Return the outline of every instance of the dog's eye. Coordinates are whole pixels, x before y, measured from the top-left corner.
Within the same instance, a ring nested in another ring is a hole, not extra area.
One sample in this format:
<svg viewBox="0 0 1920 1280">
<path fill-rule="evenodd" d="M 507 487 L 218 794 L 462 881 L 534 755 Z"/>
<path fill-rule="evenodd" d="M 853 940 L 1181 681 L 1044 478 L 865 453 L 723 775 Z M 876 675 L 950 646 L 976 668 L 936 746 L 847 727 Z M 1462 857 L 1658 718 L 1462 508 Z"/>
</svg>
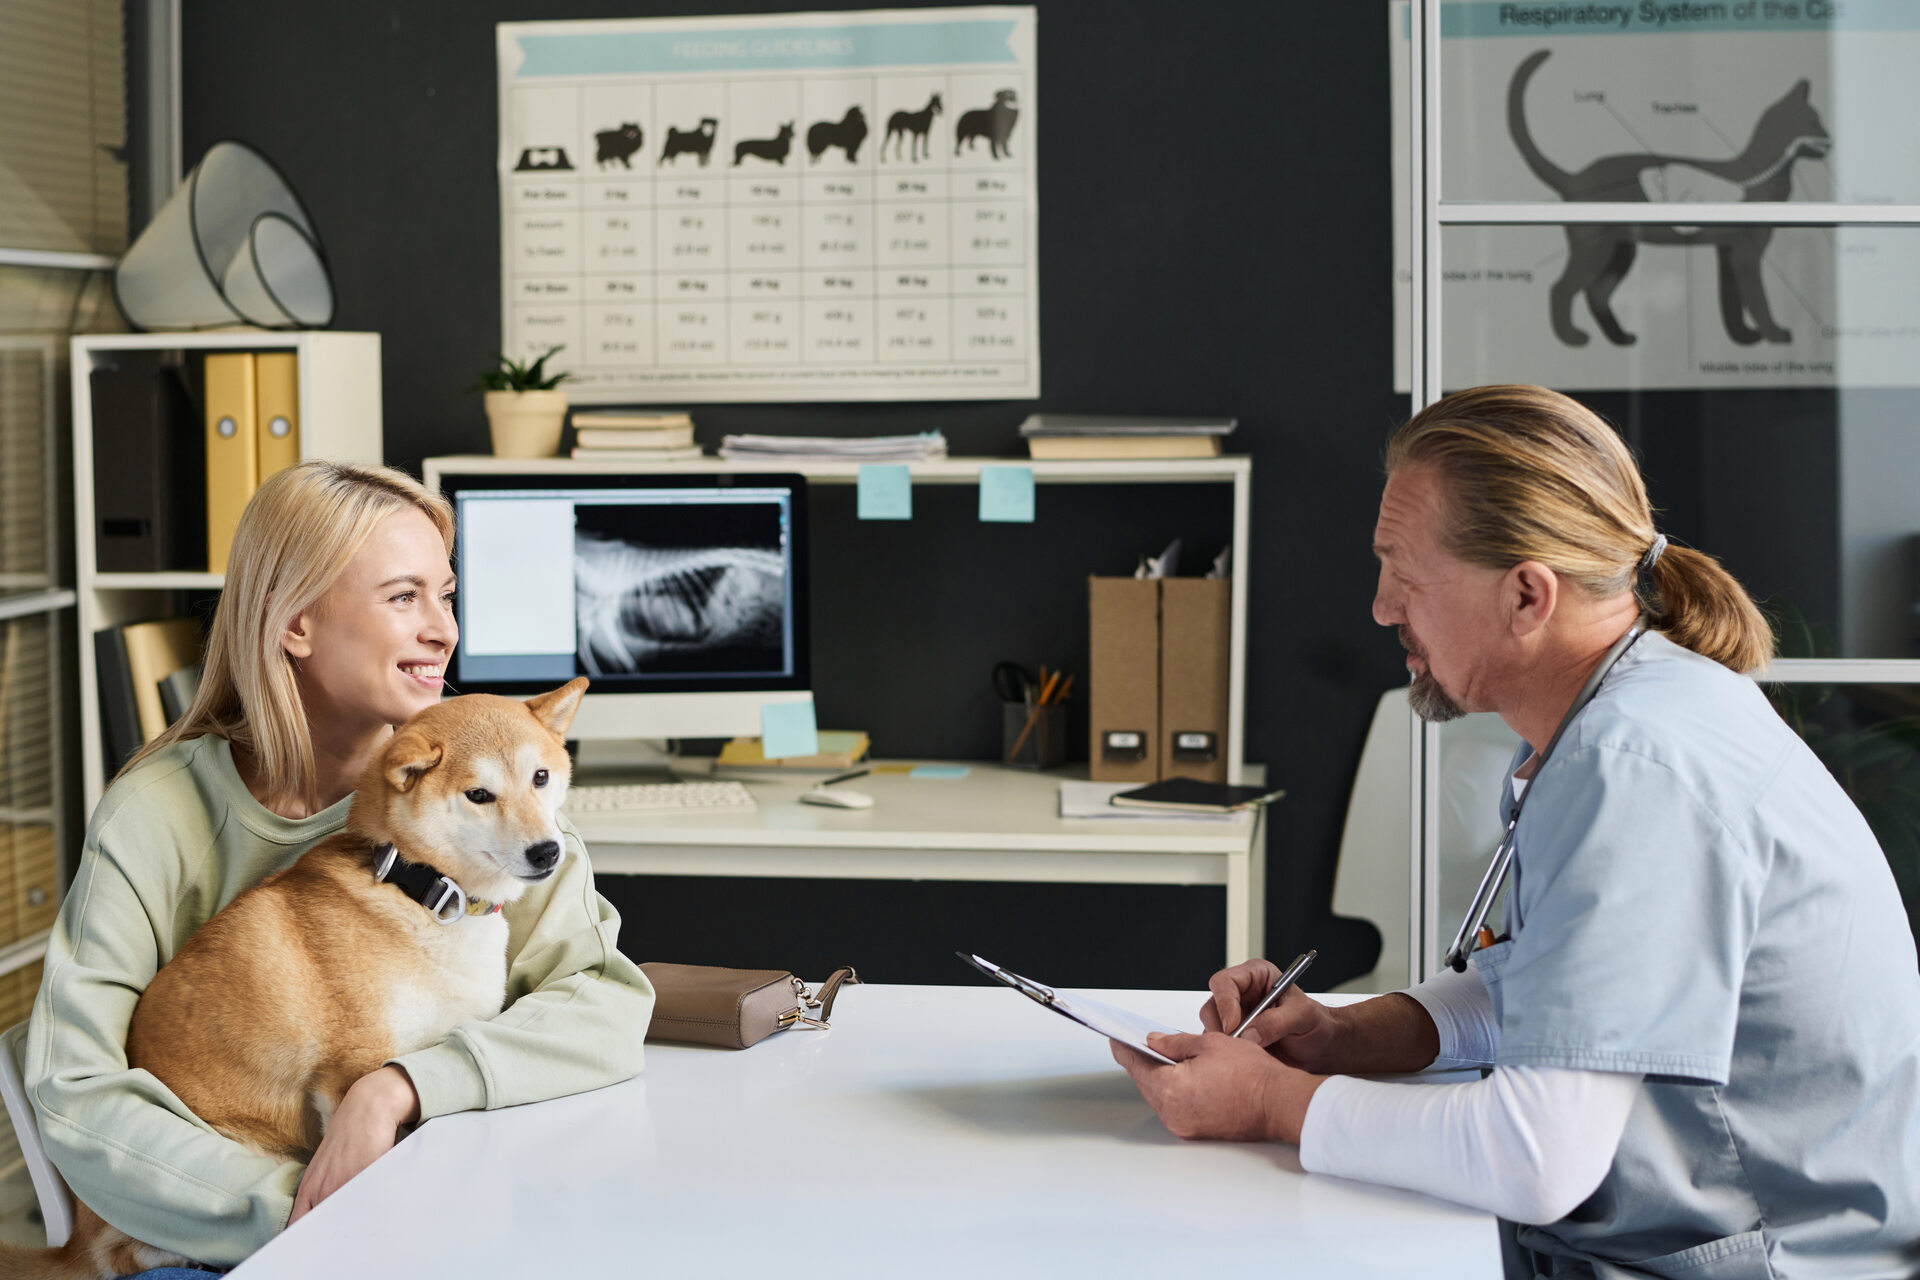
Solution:
<svg viewBox="0 0 1920 1280">
<path fill-rule="evenodd" d="M 465 797 L 471 802 L 477 804 L 486 804 L 491 803 L 496 799 L 492 792 L 477 787 L 465 791 Z"/>
<path fill-rule="evenodd" d="M 549 780 L 549 774 L 547 770 L 543 769 L 535 770 L 533 777 L 533 785 L 537 788 L 546 786 Z"/>
</svg>

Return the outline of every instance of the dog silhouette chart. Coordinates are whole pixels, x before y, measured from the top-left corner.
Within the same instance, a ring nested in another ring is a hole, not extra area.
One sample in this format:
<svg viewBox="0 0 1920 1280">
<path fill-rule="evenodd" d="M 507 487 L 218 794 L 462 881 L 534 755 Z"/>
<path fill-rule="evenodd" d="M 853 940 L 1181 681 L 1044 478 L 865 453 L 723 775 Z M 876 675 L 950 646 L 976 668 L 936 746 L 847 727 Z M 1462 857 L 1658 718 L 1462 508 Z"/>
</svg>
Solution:
<svg viewBox="0 0 1920 1280">
<path fill-rule="evenodd" d="M 523 149 L 514 168 L 516 172 L 572 171 L 573 167 L 563 146 L 529 147 Z"/>
<path fill-rule="evenodd" d="M 991 107 L 966 111 L 957 121 L 955 155 L 960 155 L 963 144 L 970 150 L 978 139 L 987 138 L 993 158 L 1002 159 L 1010 156 L 1008 142 L 1019 116 L 1015 91 L 1010 89 L 996 91 Z"/>
<path fill-rule="evenodd" d="M 733 164 L 736 168 L 749 156 L 783 165 L 790 151 L 795 123 L 789 122 L 780 126 L 776 136 L 770 139 L 756 139 L 742 140 L 736 144 Z"/>
<path fill-rule="evenodd" d="M 631 157 L 641 150 L 645 138 L 638 123 L 626 122 L 616 129 L 602 131 L 595 133 L 596 147 L 596 164 L 603 168 L 616 161 L 631 170 Z"/>
<path fill-rule="evenodd" d="M 1691 172 L 1737 187 L 1742 202 L 1784 201 L 1792 196 L 1791 168 L 1800 160 L 1824 158 L 1832 141 L 1810 99 L 1809 81 L 1802 79 L 1762 113 L 1741 153 L 1724 160 L 1647 153 L 1605 155 L 1575 173 L 1560 168 L 1539 149 L 1526 125 L 1524 96 L 1528 82 L 1551 53 L 1544 49 L 1529 56 L 1516 71 L 1508 90 L 1508 129 L 1529 170 L 1566 201 L 1660 201 Z M 1761 262 L 1775 229 L 1765 225 L 1705 227 L 1569 225 L 1564 228 L 1569 248 L 1565 270 L 1550 289 L 1550 317 L 1555 335 L 1567 346 L 1584 346 L 1590 339 L 1573 321 L 1573 298 L 1584 295 L 1594 320 L 1610 342 L 1624 347 L 1638 340 L 1621 327 L 1609 302 L 1634 262 L 1639 243 L 1713 247 L 1718 258 L 1718 293 L 1722 322 L 1731 341 L 1743 345 L 1790 342 L 1793 334 L 1774 319 L 1764 287 Z"/>
<path fill-rule="evenodd" d="M 817 162 L 827 150 L 836 147 L 842 149 L 848 162 L 857 162 L 859 149 L 868 135 L 868 125 L 862 109 L 857 104 L 850 107 L 839 122 L 819 121 L 810 126 L 807 135 L 808 152 L 811 159 Z"/>
<path fill-rule="evenodd" d="M 917 112 L 896 111 L 889 118 L 886 137 L 880 148 L 880 158 L 885 161 L 887 144 L 893 143 L 895 161 L 901 159 L 901 142 L 909 142 L 909 158 L 916 162 L 925 158 L 929 152 L 929 136 L 933 119 L 944 111 L 941 96 L 938 92 L 932 94 L 926 106 Z"/>
<path fill-rule="evenodd" d="M 692 154 L 697 156 L 701 168 L 708 165 L 718 123 L 714 117 L 703 117 L 695 129 L 684 131 L 669 125 L 666 139 L 658 164 L 662 165 L 675 160 L 677 168 L 677 157 L 682 154 Z"/>
</svg>

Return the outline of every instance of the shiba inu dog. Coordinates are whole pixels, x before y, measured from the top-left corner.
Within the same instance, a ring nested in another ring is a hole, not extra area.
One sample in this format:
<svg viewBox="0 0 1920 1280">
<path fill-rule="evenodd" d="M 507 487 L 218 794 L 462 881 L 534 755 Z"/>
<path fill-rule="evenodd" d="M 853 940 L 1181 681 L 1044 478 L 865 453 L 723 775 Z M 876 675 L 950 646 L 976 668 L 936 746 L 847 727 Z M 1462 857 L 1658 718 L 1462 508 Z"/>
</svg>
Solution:
<svg viewBox="0 0 1920 1280">
<path fill-rule="evenodd" d="M 370 765 L 354 795 L 346 827 L 237 898 L 208 921 L 154 978 L 135 1008 L 127 1040 L 128 1063 L 154 1073 L 202 1120 L 255 1152 L 306 1163 L 349 1086 L 390 1059 L 440 1041 L 456 1024 L 499 1014 L 506 994 L 508 928 L 500 909 L 556 870 L 566 853 L 557 817 L 571 778 L 563 740 L 588 682 L 580 678 L 525 702 L 477 693 L 440 702 L 402 725 Z M 0 1275 L 101 1279 L 185 1261 L 126 1236 L 77 1203 L 73 1235 L 60 1250 L 0 1250 Z"/>
</svg>

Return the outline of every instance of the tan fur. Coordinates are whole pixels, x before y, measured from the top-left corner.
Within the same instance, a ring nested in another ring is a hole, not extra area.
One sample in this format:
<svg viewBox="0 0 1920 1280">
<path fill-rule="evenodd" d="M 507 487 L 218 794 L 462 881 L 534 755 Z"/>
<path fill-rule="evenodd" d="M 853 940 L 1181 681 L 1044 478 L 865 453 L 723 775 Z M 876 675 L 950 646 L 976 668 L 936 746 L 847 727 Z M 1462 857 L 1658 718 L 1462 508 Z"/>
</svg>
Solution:
<svg viewBox="0 0 1920 1280">
<path fill-rule="evenodd" d="M 458 882 L 472 898 L 511 902 L 539 875 L 524 852 L 561 836 L 555 819 L 571 775 L 562 740 L 588 682 L 583 678 L 523 703 L 487 694 L 445 700 L 404 724 L 370 765 L 354 797 L 346 829 L 241 895 L 206 923 L 152 981 L 136 1007 L 127 1042 L 129 1065 L 149 1070 L 211 1127 L 257 1152 L 305 1163 L 348 1087 L 388 1059 L 437 1042 L 458 1022 L 495 1015 L 504 1002 L 507 925 L 498 914 L 441 925 L 399 888 L 373 880 L 374 845 L 391 842 L 408 861 L 425 863 Z M 74 1235 L 61 1250 L 24 1251 L 0 1246 L 0 1277 L 107 1278 L 182 1260 L 129 1238 L 77 1203 Z M 491 803 L 474 803 L 466 794 L 478 786 L 497 796 Z M 535 768 L 549 772 L 545 788 L 533 786 Z"/>
</svg>

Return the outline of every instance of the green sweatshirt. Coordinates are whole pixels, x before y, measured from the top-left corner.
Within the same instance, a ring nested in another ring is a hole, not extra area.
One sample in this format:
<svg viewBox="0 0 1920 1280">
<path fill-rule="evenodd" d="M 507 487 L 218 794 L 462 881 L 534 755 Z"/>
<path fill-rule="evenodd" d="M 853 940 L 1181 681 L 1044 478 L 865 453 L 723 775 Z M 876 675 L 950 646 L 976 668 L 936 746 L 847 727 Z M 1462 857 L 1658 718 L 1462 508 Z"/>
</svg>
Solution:
<svg viewBox="0 0 1920 1280">
<path fill-rule="evenodd" d="M 128 1068 L 124 1046 L 135 1004 L 153 977 L 210 915 L 346 823 L 348 800 L 298 822 L 276 815 L 255 801 L 237 774 L 227 740 L 208 735 L 158 751 L 110 788 L 92 818 L 77 872 L 51 936 L 28 1041 L 25 1074 L 44 1145 L 76 1196 L 112 1224 L 141 1240 L 215 1266 L 235 1265 L 284 1228 L 305 1166 L 255 1154 L 202 1123 L 152 1074 Z M 619 915 L 597 894 L 582 843 L 562 820 L 568 851 L 556 876 L 530 889 L 504 912 L 509 928 L 506 1007 L 495 1019 L 458 1025 L 441 1043 L 394 1060 L 412 1077 L 423 1119 L 463 1110 L 495 1108 L 587 1091 L 637 1074 L 654 995 L 643 973 L 616 949 Z"/>
</svg>

